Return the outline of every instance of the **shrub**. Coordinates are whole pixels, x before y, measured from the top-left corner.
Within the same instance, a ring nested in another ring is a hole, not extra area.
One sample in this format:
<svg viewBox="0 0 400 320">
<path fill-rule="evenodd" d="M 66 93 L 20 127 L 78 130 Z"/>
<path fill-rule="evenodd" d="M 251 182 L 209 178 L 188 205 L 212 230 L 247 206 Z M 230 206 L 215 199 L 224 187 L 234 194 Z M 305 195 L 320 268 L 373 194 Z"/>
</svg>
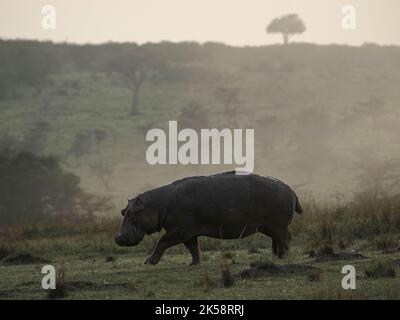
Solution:
<svg viewBox="0 0 400 320">
<path fill-rule="evenodd" d="M 26 152 L 17 153 L 10 151 L 2 151 L 0 154 L 0 182 L 0 224 L 10 224 L 23 221 L 30 222 L 47 221 L 54 217 L 70 217 L 71 215 L 88 214 L 92 215 L 94 212 L 109 208 L 104 199 L 85 193 L 79 186 L 80 181 L 78 176 L 63 170 L 58 160 L 51 156 L 42 157 Z"/>
</svg>

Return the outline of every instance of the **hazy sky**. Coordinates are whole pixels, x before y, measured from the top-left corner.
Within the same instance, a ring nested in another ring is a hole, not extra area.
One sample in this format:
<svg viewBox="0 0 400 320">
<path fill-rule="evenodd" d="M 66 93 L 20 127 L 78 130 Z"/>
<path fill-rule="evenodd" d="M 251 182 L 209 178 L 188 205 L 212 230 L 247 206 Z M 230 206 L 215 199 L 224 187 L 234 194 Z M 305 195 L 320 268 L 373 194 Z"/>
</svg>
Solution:
<svg viewBox="0 0 400 320">
<path fill-rule="evenodd" d="M 367 42 L 375 42 L 381 44 L 393 44 L 400 45 L 400 0 L 219 0 L 46 0 L 0 0 L 0 38 L 22 38 L 85 43 L 97 43 L 110 41 L 157 42 L 162 40 L 177 41 L 191 40 L 200 42 L 217 41 L 235 45 L 260 45 L 281 42 L 280 35 L 267 35 L 265 31 L 266 25 L 275 17 L 288 13 L 298 13 L 307 26 L 307 32 L 300 36 L 296 36 L 295 41 L 303 42 L 330 43 L 341 43 L 357 45 Z M 41 8 L 48 3 L 56 8 L 56 30 L 44 30 L 41 25 Z M 344 30 L 341 25 L 343 15 L 341 11 L 344 5 L 352 5 L 356 8 L 357 30 Z"/>
</svg>

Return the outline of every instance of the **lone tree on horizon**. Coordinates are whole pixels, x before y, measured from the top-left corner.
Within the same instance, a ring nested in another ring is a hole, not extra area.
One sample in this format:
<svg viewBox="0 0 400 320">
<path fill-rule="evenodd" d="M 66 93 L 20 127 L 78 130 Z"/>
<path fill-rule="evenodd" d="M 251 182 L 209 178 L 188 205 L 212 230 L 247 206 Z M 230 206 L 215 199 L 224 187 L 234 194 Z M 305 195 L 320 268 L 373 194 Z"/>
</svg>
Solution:
<svg viewBox="0 0 400 320">
<path fill-rule="evenodd" d="M 297 14 L 288 14 L 281 17 L 273 19 L 267 27 L 266 32 L 269 33 L 281 33 L 283 37 L 284 45 L 288 44 L 290 36 L 303 33 L 306 29 L 304 22 L 299 18 Z"/>
</svg>

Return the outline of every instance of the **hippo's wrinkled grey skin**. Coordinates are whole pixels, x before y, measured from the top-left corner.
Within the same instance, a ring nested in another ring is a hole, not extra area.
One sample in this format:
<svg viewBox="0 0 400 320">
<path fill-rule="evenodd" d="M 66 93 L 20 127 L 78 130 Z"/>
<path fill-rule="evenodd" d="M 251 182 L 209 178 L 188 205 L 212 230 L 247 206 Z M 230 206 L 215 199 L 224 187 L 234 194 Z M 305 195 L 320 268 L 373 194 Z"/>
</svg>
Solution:
<svg viewBox="0 0 400 320">
<path fill-rule="evenodd" d="M 272 238 L 272 245 L 273 253 L 281 258 L 286 255 L 291 238 L 288 228 L 295 211 L 301 213 L 302 209 L 296 194 L 289 186 L 277 179 L 253 174 L 245 175 L 236 175 L 234 171 L 216 175 L 192 177 L 182 179 L 165 186 L 145 192 L 128 201 L 128 205 L 121 212 L 123 218 L 121 226 L 115 240 L 118 245 L 125 246 L 135 246 L 144 238 L 145 234 L 151 234 L 165 229 L 165 233 L 158 242 L 150 256 L 146 260 L 145 264 L 157 264 L 162 256 L 165 250 L 172 246 L 183 243 L 192 255 L 192 264 L 200 263 L 198 244 L 198 236 L 205 236 L 226 239 L 239 239 L 250 235 L 256 232 L 260 232 Z"/>
</svg>

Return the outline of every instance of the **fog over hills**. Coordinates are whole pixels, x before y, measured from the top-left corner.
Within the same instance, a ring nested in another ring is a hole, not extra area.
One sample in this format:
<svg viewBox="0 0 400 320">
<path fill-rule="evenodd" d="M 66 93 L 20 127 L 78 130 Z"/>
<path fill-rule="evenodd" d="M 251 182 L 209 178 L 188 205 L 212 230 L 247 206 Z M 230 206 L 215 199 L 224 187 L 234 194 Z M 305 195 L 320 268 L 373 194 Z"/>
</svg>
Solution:
<svg viewBox="0 0 400 320">
<path fill-rule="evenodd" d="M 210 42 L 202 45 L 194 42 L 171 43 L 163 42 L 139 46 L 133 43 L 111 43 L 99 45 L 76 45 L 29 41 L 0 41 L 0 94 L 1 148 L 10 147 L 40 154 L 53 154 L 60 158 L 65 166 L 81 176 L 83 186 L 100 194 L 109 194 L 119 201 L 138 192 L 187 175 L 211 173 L 231 169 L 235 166 L 188 166 L 178 165 L 150 166 L 146 161 L 145 154 L 149 143 L 145 141 L 145 134 L 149 129 L 158 127 L 167 130 L 169 120 L 178 120 L 178 128 L 255 128 L 255 172 L 282 178 L 306 192 L 329 198 L 337 191 L 351 195 L 360 188 L 366 175 L 373 176 L 382 184 L 390 183 L 384 169 L 400 156 L 398 138 L 400 134 L 399 115 L 400 48 L 393 46 L 366 45 L 359 47 L 334 45 L 292 44 L 287 46 L 235 47 Z M 134 88 L 130 75 L 133 70 L 140 70 L 145 75 L 140 88 Z M 134 106 L 137 110 L 136 114 L 131 114 Z"/>
</svg>

